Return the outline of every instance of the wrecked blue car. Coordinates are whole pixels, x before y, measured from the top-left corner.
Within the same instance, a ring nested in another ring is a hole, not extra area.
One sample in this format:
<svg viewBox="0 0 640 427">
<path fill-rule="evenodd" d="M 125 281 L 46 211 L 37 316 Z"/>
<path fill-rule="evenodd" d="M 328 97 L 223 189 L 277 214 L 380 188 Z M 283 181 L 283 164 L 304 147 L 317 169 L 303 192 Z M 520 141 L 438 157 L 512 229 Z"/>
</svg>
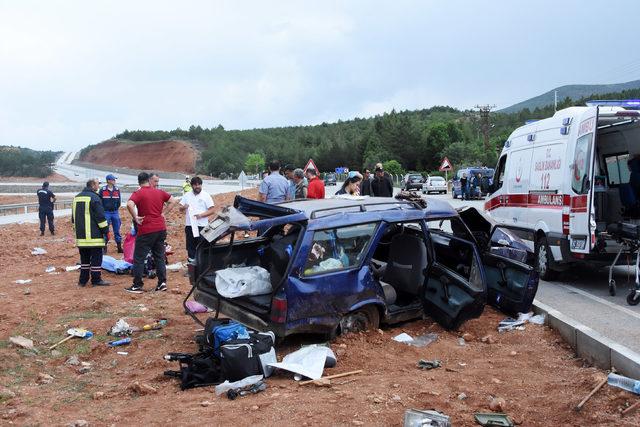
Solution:
<svg viewBox="0 0 640 427">
<path fill-rule="evenodd" d="M 468 210 L 460 214 L 444 201 L 430 198 L 421 203 L 390 198 L 338 198 L 319 200 L 298 200 L 272 205 L 237 196 L 232 207 L 225 208 L 203 231 L 204 240 L 198 247 L 195 265 L 189 267 L 195 300 L 215 311 L 257 330 L 272 330 L 279 338 L 298 333 L 322 333 L 331 336 L 348 331 L 375 329 L 381 324 L 391 324 L 429 316 L 448 329 L 455 329 L 466 320 L 480 316 L 486 304 L 491 303 L 509 314 L 529 310 L 537 289 L 538 275 L 528 263 L 530 258 L 525 245 L 506 230 L 497 228 L 475 210 Z M 222 296 L 215 285 L 222 271 L 257 266 L 269 283 L 258 295 Z M 466 224 L 462 217 L 468 218 L 472 226 Z"/>
</svg>

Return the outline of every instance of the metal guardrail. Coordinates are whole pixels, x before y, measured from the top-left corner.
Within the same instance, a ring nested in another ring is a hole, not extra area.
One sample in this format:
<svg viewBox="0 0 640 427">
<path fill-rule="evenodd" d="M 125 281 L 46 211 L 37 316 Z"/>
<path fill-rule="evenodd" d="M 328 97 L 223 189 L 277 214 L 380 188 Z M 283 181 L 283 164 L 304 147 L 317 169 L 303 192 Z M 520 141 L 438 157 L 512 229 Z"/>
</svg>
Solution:
<svg viewBox="0 0 640 427">
<path fill-rule="evenodd" d="M 31 212 L 37 212 L 39 207 L 39 203 L 36 202 L 32 203 L 24 203 L 14 204 L 0 205 L 0 215 L 25 214 Z M 62 209 L 71 208 L 73 200 L 63 200 L 54 202 L 54 210 L 58 210 Z"/>
</svg>

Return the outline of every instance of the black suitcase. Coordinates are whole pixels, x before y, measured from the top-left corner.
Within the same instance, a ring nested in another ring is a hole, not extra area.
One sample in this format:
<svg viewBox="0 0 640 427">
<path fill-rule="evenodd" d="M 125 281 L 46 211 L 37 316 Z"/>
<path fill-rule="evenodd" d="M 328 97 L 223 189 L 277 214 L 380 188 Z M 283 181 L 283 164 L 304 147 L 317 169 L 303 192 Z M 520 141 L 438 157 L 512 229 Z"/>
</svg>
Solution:
<svg viewBox="0 0 640 427">
<path fill-rule="evenodd" d="M 269 362 L 275 362 L 275 351 L 273 348 L 275 337 L 272 332 L 263 333 L 257 332 L 249 332 L 250 339 L 238 339 L 228 341 L 220 347 L 220 356 L 222 372 L 225 379 L 231 382 L 240 380 L 249 376 L 256 375 L 270 376 L 271 371 L 265 364 Z"/>
</svg>

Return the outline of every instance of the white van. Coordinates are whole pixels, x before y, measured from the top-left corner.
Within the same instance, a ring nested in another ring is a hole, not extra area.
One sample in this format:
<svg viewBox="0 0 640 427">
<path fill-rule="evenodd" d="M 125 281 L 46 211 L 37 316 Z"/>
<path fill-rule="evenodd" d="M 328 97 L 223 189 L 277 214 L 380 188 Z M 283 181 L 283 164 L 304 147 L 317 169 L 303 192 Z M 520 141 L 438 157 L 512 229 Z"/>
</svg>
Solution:
<svg viewBox="0 0 640 427">
<path fill-rule="evenodd" d="M 608 224 L 619 222 L 640 224 L 640 124 L 640 100 L 626 101 L 591 101 L 584 107 L 572 107 L 555 112 L 553 117 L 530 123 L 515 130 L 506 141 L 498 162 L 490 195 L 485 203 L 485 209 L 497 222 L 517 232 L 536 253 L 537 267 L 542 279 L 551 279 L 555 271 L 561 271 L 578 262 L 602 265 L 613 261 L 621 246 L 605 232 Z M 638 166 L 635 174 L 629 173 L 634 164 Z"/>
</svg>

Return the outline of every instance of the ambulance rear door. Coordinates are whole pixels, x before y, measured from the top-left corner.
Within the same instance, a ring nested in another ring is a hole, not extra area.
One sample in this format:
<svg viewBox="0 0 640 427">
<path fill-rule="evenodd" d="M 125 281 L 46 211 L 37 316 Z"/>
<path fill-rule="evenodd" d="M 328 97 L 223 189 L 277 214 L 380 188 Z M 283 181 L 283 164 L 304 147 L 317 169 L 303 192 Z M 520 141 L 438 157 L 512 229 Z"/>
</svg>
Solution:
<svg viewBox="0 0 640 427">
<path fill-rule="evenodd" d="M 576 132 L 575 144 L 572 161 L 570 168 L 571 175 L 570 180 L 571 186 L 570 191 L 569 233 L 570 248 L 571 252 L 579 254 L 588 254 L 595 243 L 595 221 L 590 218 L 593 211 L 592 200 L 592 192 L 595 151 L 595 141 L 597 126 L 598 107 L 589 107 L 582 115 L 575 117 L 578 123 L 563 123 L 563 128 L 577 127 L 572 131 Z"/>
</svg>

